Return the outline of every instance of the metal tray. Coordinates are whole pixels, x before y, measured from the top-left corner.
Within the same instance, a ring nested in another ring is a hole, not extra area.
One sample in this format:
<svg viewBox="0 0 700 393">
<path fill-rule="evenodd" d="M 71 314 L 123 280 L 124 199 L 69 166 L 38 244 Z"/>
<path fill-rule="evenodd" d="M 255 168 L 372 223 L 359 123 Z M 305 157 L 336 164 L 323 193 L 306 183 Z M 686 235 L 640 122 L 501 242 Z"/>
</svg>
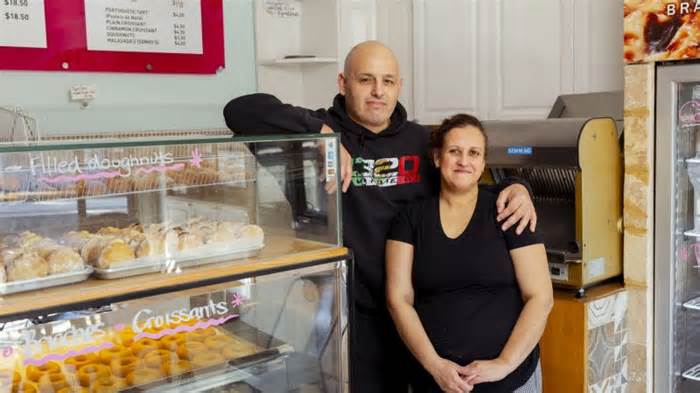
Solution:
<svg viewBox="0 0 700 393">
<path fill-rule="evenodd" d="M 86 280 L 93 271 L 92 266 L 86 266 L 83 270 L 51 275 L 44 277 L 34 279 L 8 282 L 0 284 L 0 295 L 6 295 L 15 293 L 35 290 L 50 287 L 74 283 Z"/>
<path fill-rule="evenodd" d="M 253 257 L 258 256 L 265 244 L 261 244 L 253 247 L 238 249 L 234 249 L 223 247 L 200 247 L 191 250 L 186 253 L 175 255 L 167 259 L 148 257 L 136 259 L 131 263 L 118 267 L 107 269 L 95 268 L 95 277 L 102 279 L 115 279 L 150 273 L 159 272 L 169 273 L 176 272 L 180 269 L 184 268 Z"/>
</svg>

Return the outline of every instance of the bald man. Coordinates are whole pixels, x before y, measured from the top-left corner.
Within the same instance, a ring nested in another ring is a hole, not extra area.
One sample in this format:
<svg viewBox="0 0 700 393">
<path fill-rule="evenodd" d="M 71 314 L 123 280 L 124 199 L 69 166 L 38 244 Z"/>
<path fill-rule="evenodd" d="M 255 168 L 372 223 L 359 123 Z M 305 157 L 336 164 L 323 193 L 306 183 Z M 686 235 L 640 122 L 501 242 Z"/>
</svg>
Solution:
<svg viewBox="0 0 700 393">
<path fill-rule="evenodd" d="M 368 41 L 355 46 L 346 57 L 344 72 L 339 74 L 337 79 L 339 91 L 329 109 L 310 110 L 285 104 L 269 94 L 253 94 L 234 99 L 225 106 L 224 115 L 227 126 L 237 134 L 266 134 L 324 132 L 339 132 L 342 144 L 341 163 L 343 226 L 344 245 L 352 249 L 355 257 L 355 278 L 352 288 L 354 315 L 351 325 L 350 355 L 352 392 L 369 393 L 377 392 L 402 393 L 407 391 L 407 360 L 411 358 L 399 338 L 385 305 L 384 288 L 384 250 L 387 232 L 392 219 L 406 203 L 436 193 L 438 182 L 428 157 L 429 130 L 408 120 L 405 109 L 398 101 L 402 83 L 396 58 L 390 49 L 376 41 Z M 519 222 L 518 234 L 529 225 L 534 230 L 536 216 L 527 188 L 520 184 L 510 184 L 502 190 L 497 201 L 505 229 Z"/>
</svg>

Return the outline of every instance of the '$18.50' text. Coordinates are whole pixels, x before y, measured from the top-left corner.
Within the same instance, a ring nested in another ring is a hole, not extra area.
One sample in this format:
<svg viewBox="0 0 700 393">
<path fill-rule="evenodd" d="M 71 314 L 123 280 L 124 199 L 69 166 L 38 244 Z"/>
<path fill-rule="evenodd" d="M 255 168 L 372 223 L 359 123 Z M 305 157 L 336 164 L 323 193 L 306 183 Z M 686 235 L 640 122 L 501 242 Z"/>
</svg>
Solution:
<svg viewBox="0 0 700 393">
<path fill-rule="evenodd" d="M 29 21 L 29 14 L 23 13 L 6 12 L 4 14 L 4 18 L 7 20 Z"/>
</svg>

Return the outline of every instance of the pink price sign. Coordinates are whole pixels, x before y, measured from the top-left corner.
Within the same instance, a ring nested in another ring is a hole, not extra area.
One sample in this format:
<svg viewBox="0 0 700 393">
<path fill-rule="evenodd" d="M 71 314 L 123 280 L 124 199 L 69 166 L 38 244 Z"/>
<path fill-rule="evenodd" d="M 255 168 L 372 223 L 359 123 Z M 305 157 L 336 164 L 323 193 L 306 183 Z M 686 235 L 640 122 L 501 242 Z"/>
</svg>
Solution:
<svg viewBox="0 0 700 393">
<path fill-rule="evenodd" d="M 213 74 L 224 68 L 224 37 L 222 0 L 65 0 L 55 1 L 33 0 L 0 0 L 0 69 L 9 70 L 74 71 Z"/>
</svg>

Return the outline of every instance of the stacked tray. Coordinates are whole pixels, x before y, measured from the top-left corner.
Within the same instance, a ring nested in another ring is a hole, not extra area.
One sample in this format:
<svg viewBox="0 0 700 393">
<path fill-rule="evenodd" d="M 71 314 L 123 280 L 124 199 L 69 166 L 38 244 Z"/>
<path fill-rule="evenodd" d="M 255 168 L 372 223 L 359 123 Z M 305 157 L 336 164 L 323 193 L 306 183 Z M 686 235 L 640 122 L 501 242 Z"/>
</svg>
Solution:
<svg viewBox="0 0 700 393">
<path fill-rule="evenodd" d="M 103 269 L 95 268 L 95 277 L 102 279 L 115 279 L 150 273 L 157 272 L 172 273 L 184 268 L 254 257 L 258 256 L 265 244 L 260 244 L 243 248 L 239 248 L 217 245 L 205 246 L 172 256 L 167 258 L 157 257 L 145 257 L 136 259 L 131 262 L 123 264 L 113 268 Z"/>
<path fill-rule="evenodd" d="M 82 270 L 57 274 L 26 280 L 5 282 L 5 283 L 0 284 L 0 295 L 7 295 L 15 293 L 30 291 L 44 288 L 80 282 L 86 280 L 93 271 L 93 267 L 87 266 Z"/>
</svg>

